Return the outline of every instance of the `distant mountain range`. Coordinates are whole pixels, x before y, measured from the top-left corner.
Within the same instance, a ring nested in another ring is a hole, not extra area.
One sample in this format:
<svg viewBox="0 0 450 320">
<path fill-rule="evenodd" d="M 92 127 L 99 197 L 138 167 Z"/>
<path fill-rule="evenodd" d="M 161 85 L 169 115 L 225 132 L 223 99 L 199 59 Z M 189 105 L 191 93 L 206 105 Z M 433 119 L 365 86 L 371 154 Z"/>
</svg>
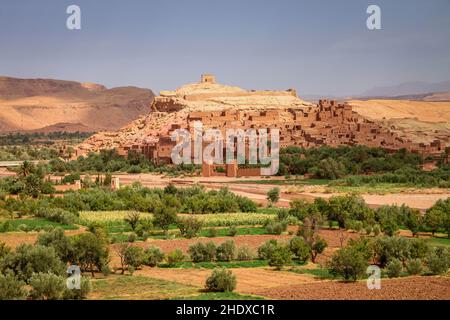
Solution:
<svg viewBox="0 0 450 320">
<path fill-rule="evenodd" d="M 368 97 L 392 97 L 412 95 L 416 95 L 433 93 L 448 92 L 450 91 L 450 81 L 434 83 L 430 83 L 426 82 L 417 81 L 415 82 L 411 82 L 403 83 L 398 85 L 377 87 L 368 90 L 361 94 L 361 96 Z"/>
<path fill-rule="evenodd" d="M 434 83 L 417 81 L 413 82 L 409 82 L 391 86 L 381 86 L 370 89 L 362 93 L 348 96 L 324 95 L 301 95 L 301 98 L 311 101 L 315 101 L 327 97 L 328 99 L 341 100 L 339 101 L 358 99 L 362 100 L 377 99 L 406 100 L 431 101 L 450 101 L 450 81 Z"/>
<path fill-rule="evenodd" d="M 90 131 L 113 130 L 120 128 L 126 124 L 149 112 L 154 95 L 152 90 L 134 87 L 121 87 L 108 89 L 102 85 L 98 84 L 48 79 L 21 79 L 6 77 L 0 77 L 0 132 L 31 131 Z"/>
</svg>

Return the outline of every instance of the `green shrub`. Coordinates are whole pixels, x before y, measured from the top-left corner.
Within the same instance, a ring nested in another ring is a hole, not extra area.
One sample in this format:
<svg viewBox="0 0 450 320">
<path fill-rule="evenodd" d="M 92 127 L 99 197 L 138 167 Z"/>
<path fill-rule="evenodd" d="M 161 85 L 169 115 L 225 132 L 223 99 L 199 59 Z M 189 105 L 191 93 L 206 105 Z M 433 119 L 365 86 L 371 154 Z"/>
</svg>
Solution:
<svg viewBox="0 0 450 320">
<path fill-rule="evenodd" d="M 285 231 L 287 230 L 287 222 L 285 221 L 269 221 L 266 226 L 266 231 L 268 234 L 279 235 Z"/>
<path fill-rule="evenodd" d="M 253 259 L 254 257 L 255 256 L 253 251 L 247 246 L 245 245 L 238 248 L 237 256 L 237 260 L 242 261 L 248 261 Z"/>
<path fill-rule="evenodd" d="M 109 262 L 109 248 L 108 246 L 109 242 L 104 234 L 102 234 L 102 230 L 94 228 L 93 232 L 88 232 L 76 235 L 71 238 L 74 255 L 71 261 L 75 263 L 80 267 L 82 271 L 90 271 L 93 277 L 95 271 L 101 271 L 104 266 Z"/>
<path fill-rule="evenodd" d="M 412 260 L 408 260 L 406 264 L 406 268 L 409 274 L 412 275 L 420 275 L 423 269 L 422 264 L 422 260 L 420 259 L 410 259 Z"/>
<path fill-rule="evenodd" d="M 258 248 L 258 255 L 259 259 L 264 260 L 268 260 L 271 255 L 276 248 L 278 243 L 277 244 L 277 240 L 273 239 L 266 241 L 265 243 Z"/>
<path fill-rule="evenodd" d="M 24 224 L 20 224 L 17 229 L 20 231 L 25 232 L 27 232 L 31 231 L 29 227 L 27 226 L 29 225 Z"/>
<path fill-rule="evenodd" d="M 38 235 L 37 244 L 48 247 L 52 247 L 63 262 L 68 262 L 74 254 L 72 244 L 69 238 L 64 234 L 64 230 L 61 228 L 56 228 L 48 232 L 42 233 Z"/>
<path fill-rule="evenodd" d="M 92 288 L 91 283 L 89 278 L 83 277 L 81 279 L 80 285 L 80 289 L 68 289 L 67 287 L 63 295 L 63 299 L 68 300 L 81 300 L 86 299 L 89 293 L 91 292 Z"/>
<path fill-rule="evenodd" d="M 40 245 L 22 244 L 17 247 L 15 252 L 7 254 L 0 262 L 0 270 L 3 274 L 9 270 L 13 272 L 18 279 L 28 282 L 34 273 L 45 273 L 49 272 L 58 275 L 64 275 L 66 270 L 65 264 L 61 261 L 52 247 L 45 247 Z"/>
<path fill-rule="evenodd" d="M 0 222 L 0 233 L 11 231 L 12 229 L 11 223 L 8 220 Z"/>
<path fill-rule="evenodd" d="M 216 245 L 211 241 L 207 243 L 206 244 L 201 242 L 196 243 L 189 246 L 188 252 L 190 256 L 192 261 L 196 263 L 199 262 L 209 262 L 213 260 L 216 255 Z"/>
<path fill-rule="evenodd" d="M 30 279 L 29 278 L 29 283 L 32 288 L 30 292 L 30 298 L 37 300 L 57 300 L 62 299 L 66 289 L 66 285 L 65 280 L 62 276 L 59 276 L 49 272 L 50 273 L 34 273 Z"/>
<path fill-rule="evenodd" d="M 19 280 L 9 271 L 6 275 L 0 274 L 0 300 L 18 300 L 25 299 L 27 292 L 24 288 L 25 282 Z"/>
<path fill-rule="evenodd" d="M 42 208 L 44 209 L 40 209 L 36 215 L 39 217 L 45 218 L 50 221 L 56 222 L 62 224 L 70 225 L 76 222 L 78 218 L 75 214 L 69 211 L 59 208 Z"/>
<path fill-rule="evenodd" d="M 179 262 L 182 262 L 185 258 L 184 254 L 183 253 L 180 249 L 177 249 L 167 254 L 167 261 L 169 265 L 173 265 Z"/>
<path fill-rule="evenodd" d="M 128 237 L 128 242 L 133 243 L 136 241 L 137 235 L 133 232 L 129 234 Z"/>
<path fill-rule="evenodd" d="M 433 252 L 428 255 L 426 262 L 429 269 L 432 274 L 446 274 L 450 265 L 450 254 L 448 249 L 443 249 L 445 248 L 437 247 L 439 248 L 435 248 Z"/>
<path fill-rule="evenodd" d="M 228 235 L 232 237 L 236 236 L 238 232 L 237 228 L 234 226 L 230 227 L 230 228 L 228 232 Z"/>
<path fill-rule="evenodd" d="M 218 261 L 230 261 L 234 259 L 236 251 L 236 247 L 234 241 L 232 240 L 228 240 L 223 243 L 217 247 L 216 253 L 216 257 Z"/>
<path fill-rule="evenodd" d="M 212 237 L 217 237 L 218 233 L 217 229 L 215 228 L 209 228 L 207 233 L 207 237 L 214 238 Z"/>
<path fill-rule="evenodd" d="M 127 244 L 122 244 L 120 247 L 118 254 L 121 260 L 122 270 L 122 275 L 127 268 L 128 271 L 131 266 L 135 270 L 142 266 L 144 260 L 143 248 L 136 246 L 131 246 Z"/>
<path fill-rule="evenodd" d="M 160 248 L 152 246 L 144 250 L 144 264 L 151 267 L 154 267 L 164 260 L 164 254 L 160 249 Z"/>
<path fill-rule="evenodd" d="M 280 269 L 284 266 L 291 263 L 292 259 L 292 254 L 290 249 L 288 245 L 281 244 L 277 244 L 274 249 L 271 253 L 269 257 L 269 265 L 278 268 L 276 269 Z"/>
<path fill-rule="evenodd" d="M 402 271 L 402 262 L 399 260 L 394 258 L 389 261 L 386 266 L 386 269 L 388 277 L 392 278 L 399 277 Z"/>
<path fill-rule="evenodd" d="M 351 247 L 347 247 L 339 250 L 333 254 L 331 261 L 328 264 L 328 268 L 330 273 L 335 276 L 339 276 L 343 278 L 348 281 L 356 281 L 360 277 L 364 275 L 368 265 L 367 261 L 364 256 L 363 253 Z"/>
<path fill-rule="evenodd" d="M 307 243 L 306 242 L 302 237 L 295 237 L 290 240 L 289 245 L 291 251 L 294 256 L 300 261 L 304 262 L 308 261 L 311 257 L 311 250 Z"/>
<path fill-rule="evenodd" d="M 192 238 L 197 237 L 201 230 L 203 225 L 201 221 L 193 217 L 189 217 L 185 218 L 180 216 L 177 220 L 177 225 L 180 230 L 181 235 L 189 239 Z"/>
<path fill-rule="evenodd" d="M 215 269 L 209 277 L 207 278 L 205 286 L 208 291 L 217 292 L 232 292 L 236 287 L 236 278 L 230 270 L 224 269 Z"/>
</svg>

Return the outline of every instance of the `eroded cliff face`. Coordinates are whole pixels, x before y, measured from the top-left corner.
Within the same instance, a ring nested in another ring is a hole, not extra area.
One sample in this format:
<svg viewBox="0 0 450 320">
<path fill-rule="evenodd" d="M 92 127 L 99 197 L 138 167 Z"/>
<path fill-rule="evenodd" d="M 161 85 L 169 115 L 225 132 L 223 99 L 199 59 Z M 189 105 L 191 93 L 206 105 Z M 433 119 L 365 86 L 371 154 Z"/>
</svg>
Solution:
<svg viewBox="0 0 450 320">
<path fill-rule="evenodd" d="M 296 90 L 276 91 L 249 91 L 239 88 L 215 83 L 215 78 L 209 78 L 206 82 L 202 76 L 202 82 L 185 85 L 174 91 L 163 91 L 152 103 L 151 112 L 119 130 L 112 132 L 103 132 L 93 136 L 79 146 L 80 154 L 103 149 L 118 148 L 124 155 L 131 149 L 146 153 L 150 158 L 167 157 L 167 151 L 170 146 L 170 133 L 179 128 L 185 128 L 191 131 L 195 121 L 201 121 L 205 128 L 212 128 L 222 130 L 237 128 L 245 129 L 274 128 L 280 129 L 280 147 L 295 145 L 308 148 L 324 145 L 334 146 L 359 144 L 390 149 L 406 148 L 415 151 L 426 153 L 440 153 L 445 146 L 446 141 L 435 140 L 427 144 L 420 144 L 400 136 L 379 122 L 368 119 L 355 112 L 349 104 L 339 104 L 334 101 L 322 100 L 317 106 L 297 98 Z"/>
<path fill-rule="evenodd" d="M 4 77 L 0 77 L 0 132 L 36 130 L 48 130 L 44 128 L 70 128 L 74 130 L 87 131 L 116 130 L 136 119 L 140 116 L 147 114 L 154 97 L 151 90 L 132 87 L 124 87 L 108 89 L 98 84 L 46 79 L 20 79 Z"/>
</svg>

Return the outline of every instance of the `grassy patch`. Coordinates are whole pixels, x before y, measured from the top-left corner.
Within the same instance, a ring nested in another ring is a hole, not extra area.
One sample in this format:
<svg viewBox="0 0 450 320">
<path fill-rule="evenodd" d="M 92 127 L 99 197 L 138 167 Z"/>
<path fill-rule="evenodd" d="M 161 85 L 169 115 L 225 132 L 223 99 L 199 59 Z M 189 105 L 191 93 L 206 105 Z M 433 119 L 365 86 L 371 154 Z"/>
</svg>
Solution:
<svg viewBox="0 0 450 320">
<path fill-rule="evenodd" d="M 291 268 L 293 269 L 289 269 L 288 271 L 300 274 L 308 274 L 312 275 L 317 278 L 322 279 L 335 279 L 335 278 L 332 274 L 331 275 L 327 269 L 301 269 Z"/>
<path fill-rule="evenodd" d="M 199 292 L 198 288 L 193 287 L 181 284 L 175 282 L 141 276 L 118 275 L 114 275 L 103 279 L 92 279 L 92 292 L 89 297 L 92 299 L 128 299 L 132 300 L 149 299 L 169 299 L 174 297 L 195 295 Z"/>
<path fill-rule="evenodd" d="M 8 227 L 7 230 L 1 229 L 0 228 L 0 232 L 13 231 L 38 231 L 43 229 L 46 227 L 59 227 L 65 230 L 77 230 L 78 227 L 71 225 L 66 225 L 51 221 L 41 218 L 34 218 L 32 219 L 17 219 L 7 220 Z M 26 225 L 26 230 L 22 230 L 22 225 Z"/>
<path fill-rule="evenodd" d="M 243 295 L 238 293 L 232 292 L 206 292 L 199 295 L 192 296 L 188 296 L 172 298 L 171 300 L 264 300 L 264 298 L 259 296 L 247 295 Z"/>
<path fill-rule="evenodd" d="M 435 237 L 428 239 L 428 241 L 431 245 L 444 246 L 450 246 L 450 239 L 447 237 Z"/>
</svg>

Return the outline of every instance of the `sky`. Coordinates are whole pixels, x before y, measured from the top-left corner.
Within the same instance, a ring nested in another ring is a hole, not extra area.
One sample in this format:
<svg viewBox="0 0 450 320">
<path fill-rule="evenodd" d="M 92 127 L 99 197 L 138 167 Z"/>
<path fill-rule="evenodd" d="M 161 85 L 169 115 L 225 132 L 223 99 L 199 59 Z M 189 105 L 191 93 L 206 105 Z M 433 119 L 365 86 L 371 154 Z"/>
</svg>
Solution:
<svg viewBox="0 0 450 320">
<path fill-rule="evenodd" d="M 174 89 L 180 85 L 199 81 L 201 73 L 214 73 L 220 83 L 236 85 L 248 89 L 279 89 L 296 88 L 300 96 L 316 94 L 340 96 L 358 94 L 373 87 L 394 85 L 405 82 L 416 81 L 438 82 L 450 80 L 450 0 L 339 0 L 219 0 L 38 0 L 2 0 L 0 4 L 0 75 L 23 78 L 49 78 L 100 83 L 110 87 L 129 85 L 150 88 L 155 92 Z M 81 8 L 81 30 L 69 30 L 66 26 L 66 8 L 74 3 Z M 381 8 L 381 30 L 370 30 L 366 27 L 367 7 L 373 3 Z"/>
</svg>

